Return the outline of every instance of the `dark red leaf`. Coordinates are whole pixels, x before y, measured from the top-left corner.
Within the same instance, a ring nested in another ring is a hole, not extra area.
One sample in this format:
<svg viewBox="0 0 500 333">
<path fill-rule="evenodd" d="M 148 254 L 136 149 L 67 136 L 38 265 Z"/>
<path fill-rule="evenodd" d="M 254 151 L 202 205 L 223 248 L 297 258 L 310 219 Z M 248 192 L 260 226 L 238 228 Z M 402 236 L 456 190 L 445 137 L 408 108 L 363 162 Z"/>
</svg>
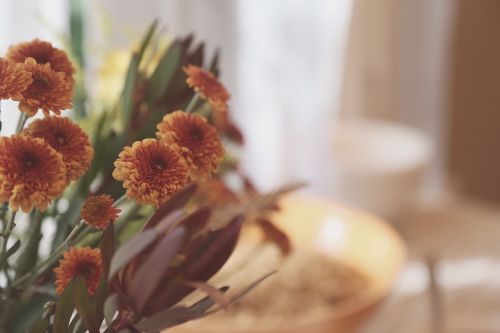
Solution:
<svg viewBox="0 0 500 333">
<path fill-rule="evenodd" d="M 280 229 L 276 225 L 271 222 L 267 220 L 261 220 L 263 219 L 257 221 L 257 223 L 264 233 L 266 239 L 276 244 L 284 255 L 288 255 L 292 249 L 292 245 L 290 240 L 288 236 Z"/>
<path fill-rule="evenodd" d="M 140 313 L 163 279 L 166 272 L 169 268 L 171 262 L 175 257 L 182 245 L 186 236 L 186 231 L 182 226 L 174 230 L 169 234 L 160 239 L 145 259 L 145 260 L 137 269 L 135 274 L 133 275 L 129 290 L 134 308 Z"/>
<path fill-rule="evenodd" d="M 158 224 L 166 216 L 172 212 L 177 209 L 183 208 L 195 193 L 197 188 L 197 184 L 191 184 L 186 187 L 180 191 L 176 193 L 165 203 L 159 207 L 144 226 L 143 229 L 147 229 L 152 227 Z"/>
<path fill-rule="evenodd" d="M 119 248 L 112 258 L 110 266 L 110 271 L 108 277 L 109 281 L 113 278 L 115 274 L 137 256 L 145 249 L 149 246 L 157 239 L 159 235 L 156 229 L 148 229 L 137 234 Z"/>
</svg>

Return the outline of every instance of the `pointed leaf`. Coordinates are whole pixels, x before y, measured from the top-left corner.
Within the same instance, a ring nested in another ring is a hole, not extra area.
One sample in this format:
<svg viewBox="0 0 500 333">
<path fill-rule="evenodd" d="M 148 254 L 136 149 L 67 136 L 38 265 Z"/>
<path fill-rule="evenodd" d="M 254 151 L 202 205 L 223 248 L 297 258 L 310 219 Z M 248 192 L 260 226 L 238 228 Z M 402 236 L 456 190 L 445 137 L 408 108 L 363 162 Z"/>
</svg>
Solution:
<svg viewBox="0 0 500 333">
<path fill-rule="evenodd" d="M 183 219 L 179 224 L 186 228 L 188 233 L 191 237 L 196 234 L 203 231 L 208 224 L 211 215 L 211 211 L 209 207 L 202 207 L 189 215 Z"/>
<path fill-rule="evenodd" d="M 130 122 L 132 117 L 134 105 L 134 92 L 136 87 L 138 74 L 138 68 L 140 61 L 139 54 L 133 54 L 129 64 L 128 70 L 126 76 L 121 98 L 122 117 L 123 127 L 126 132 L 130 127 Z"/>
<path fill-rule="evenodd" d="M 126 265 L 139 254 L 150 245 L 157 239 L 158 235 L 157 231 L 154 229 L 149 229 L 139 233 L 132 237 L 129 241 L 122 245 L 114 255 L 111 261 L 110 270 L 108 277 L 110 281 L 118 271 Z"/>
<path fill-rule="evenodd" d="M 175 73 L 178 69 L 182 53 L 181 45 L 177 42 L 173 42 L 160 60 L 156 68 L 148 82 L 147 99 L 149 103 L 154 105 L 156 103 L 161 99 L 167 90 L 172 79 Z"/>
<path fill-rule="evenodd" d="M 196 191 L 197 187 L 195 183 L 187 186 L 183 189 L 175 194 L 165 203 L 159 207 L 144 226 L 144 229 L 150 228 L 154 226 L 160 222 L 163 218 L 172 212 L 177 209 L 183 208 L 192 197 Z"/>
<path fill-rule="evenodd" d="M 189 63 L 193 65 L 195 65 L 201 67 L 203 66 L 203 62 L 204 56 L 205 46 L 203 42 L 201 42 L 198 46 L 192 53 L 189 58 Z"/>
<path fill-rule="evenodd" d="M 72 280 L 66 287 L 57 304 L 53 324 L 53 333 L 66 333 L 67 329 L 74 307 L 74 301 L 73 297 L 75 286 L 75 280 Z"/>
<path fill-rule="evenodd" d="M 256 221 L 263 231 L 266 239 L 275 244 L 280 248 L 282 254 L 287 255 L 291 253 L 292 247 L 291 241 L 287 235 L 273 223 L 266 219 L 261 219 Z"/>
<path fill-rule="evenodd" d="M 102 234 L 101 238 L 100 247 L 103 266 L 103 275 L 108 276 L 111 261 L 114 254 L 115 248 L 114 231 L 114 227 L 113 223 L 109 223 L 108 225 Z"/>
<path fill-rule="evenodd" d="M 168 215 L 160 222 L 155 226 L 154 227 L 158 232 L 162 234 L 166 233 L 172 229 L 175 225 L 177 225 L 184 213 L 183 209 L 177 209 Z"/>
<path fill-rule="evenodd" d="M 29 332 L 32 333 L 46 333 L 50 325 L 50 317 L 46 317 L 44 318 L 40 318 L 30 330 Z"/>
<path fill-rule="evenodd" d="M 215 302 L 213 298 L 209 296 L 207 296 L 189 307 L 188 309 L 190 313 L 194 315 L 199 316 L 203 315 L 207 310 L 215 304 Z M 229 289 L 229 287 L 225 286 L 224 287 L 217 289 L 222 293 L 226 293 Z"/>
<path fill-rule="evenodd" d="M 159 285 L 164 278 L 164 276 L 169 268 L 170 264 L 182 246 L 186 235 L 186 229 L 181 227 L 176 229 L 169 234 L 163 237 L 157 244 L 142 264 L 141 264 L 133 278 L 130 289 L 132 298 L 137 311 L 141 312 L 144 307 Z"/>
<path fill-rule="evenodd" d="M 276 273 L 276 270 L 265 275 L 253 282 L 233 296 L 229 298 L 229 305 L 231 305 L 235 303 L 241 299 L 245 296 L 264 281 L 265 280 Z M 214 309 L 204 313 L 204 316 L 212 314 L 217 312 L 223 309 L 223 307 L 218 307 Z"/>
<path fill-rule="evenodd" d="M 139 57 L 142 59 L 142 57 L 145 51 L 151 40 L 153 35 L 157 28 L 158 24 L 158 20 L 156 19 L 155 19 L 148 29 L 143 39 L 139 49 L 138 52 Z"/>
<path fill-rule="evenodd" d="M 81 278 L 76 278 L 75 282 L 74 301 L 76 309 L 82 321 L 88 330 L 92 333 L 98 333 L 100 325 L 97 321 L 95 314 L 91 305 L 90 298 L 84 280 Z"/>
<path fill-rule="evenodd" d="M 239 235 L 244 218 L 241 216 L 236 216 L 227 227 L 213 232 L 209 240 L 208 239 L 209 245 L 203 252 L 200 258 L 184 273 L 187 280 L 206 281 L 222 267 L 232 253 L 239 237 Z"/>
<path fill-rule="evenodd" d="M 186 281 L 185 284 L 192 287 L 197 289 L 205 293 L 216 303 L 222 308 L 225 309 L 229 306 L 229 301 L 226 297 L 224 293 L 219 290 L 219 289 L 212 286 L 205 282 L 198 282 L 192 281 L 194 282 Z"/>
<path fill-rule="evenodd" d="M 183 251 L 186 257 L 191 259 L 179 268 L 177 273 L 185 280 L 196 281 L 206 281 L 216 273 L 225 263 L 233 251 L 238 239 L 240 229 L 243 221 L 242 217 L 236 217 L 232 221 L 226 228 L 212 232 L 208 237 L 200 238 L 196 239 L 187 246 Z M 193 288 L 182 285 L 177 288 L 167 288 L 160 290 L 148 304 L 148 311 L 151 309 L 157 311 L 170 307 L 174 305 L 188 294 L 192 292 Z"/>
<path fill-rule="evenodd" d="M 34 215 L 34 216 L 29 238 L 18 260 L 16 271 L 16 279 L 24 275 L 30 271 L 35 265 L 38 260 L 38 251 L 41 238 L 42 238 L 41 229 L 42 216 L 38 213 Z"/>
<path fill-rule="evenodd" d="M 219 65 L 220 53 L 220 49 L 217 49 L 212 59 L 211 63 L 209 67 L 210 72 L 212 72 L 217 78 L 219 75 Z"/>
<path fill-rule="evenodd" d="M 21 244 L 20 240 L 18 240 L 7 250 L 6 257 L 7 258 L 8 258 L 12 255 L 19 249 Z"/>
<path fill-rule="evenodd" d="M 176 326 L 191 320 L 201 318 L 208 309 L 214 305 L 213 299 L 209 297 L 205 297 L 188 308 L 181 306 L 174 307 L 160 312 L 145 319 L 133 326 L 140 331 L 145 333 L 156 332 Z M 226 287 L 218 289 L 222 292 L 225 292 L 230 288 Z"/>
<path fill-rule="evenodd" d="M 119 298 L 118 295 L 114 294 L 107 298 L 104 304 L 104 310 L 103 310 L 106 323 L 108 327 L 111 327 L 111 323 L 112 323 L 116 313 L 118 309 Z"/>
</svg>

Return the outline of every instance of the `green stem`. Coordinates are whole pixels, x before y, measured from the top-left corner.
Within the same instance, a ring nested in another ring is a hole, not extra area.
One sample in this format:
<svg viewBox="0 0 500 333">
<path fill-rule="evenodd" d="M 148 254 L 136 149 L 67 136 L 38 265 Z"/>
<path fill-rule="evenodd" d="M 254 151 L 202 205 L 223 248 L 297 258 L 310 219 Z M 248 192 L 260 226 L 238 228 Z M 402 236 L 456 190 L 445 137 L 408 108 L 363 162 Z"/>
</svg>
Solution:
<svg viewBox="0 0 500 333">
<path fill-rule="evenodd" d="M 6 254 L 7 256 L 7 244 L 13 228 L 14 228 L 14 221 L 16 216 L 16 212 L 12 211 L 6 225 L 4 225 L 4 228 L 2 232 L 3 241 L 2 242 L 2 246 L 0 254 L 1 255 L 0 260 L 0 266 L 5 273 L 7 278 L 9 279 L 8 270 L 7 259 Z"/>
<path fill-rule="evenodd" d="M 20 133 L 23 129 L 28 117 L 27 118 L 27 114 L 25 112 L 21 112 L 21 114 L 19 118 L 16 130 L 16 134 Z"/>
<path fill-rule="evenodd" d="M 197 93 L 196 92 L 190 101 L 186 109 L 185 110 L 186 113 L 190 113 L 194 111 L 194 108 L 199 99 L 199 94 Z"/>
<path fill-rule="evenodd" d="M 37 278 L 44 270 L 58 259 L 62 253 L 69 245 L 79 231 L 84 225 L 84 223 L 82 219 L 72 230 L 64 242 L 57 247 L 51 254 L 48 258 L 41 262 L 37 265 L 28 273 L 15 280 L 11 287 L 18 286 L 27 280 L 31 278 Z"/>
<path fill-rule="evenodd" d="M 127 200 L 127 197 L 125 193 L 124 195 L 123 195 L 114 202 L 114 205 L 115 207 L 119 205 Z"/>
</svg>

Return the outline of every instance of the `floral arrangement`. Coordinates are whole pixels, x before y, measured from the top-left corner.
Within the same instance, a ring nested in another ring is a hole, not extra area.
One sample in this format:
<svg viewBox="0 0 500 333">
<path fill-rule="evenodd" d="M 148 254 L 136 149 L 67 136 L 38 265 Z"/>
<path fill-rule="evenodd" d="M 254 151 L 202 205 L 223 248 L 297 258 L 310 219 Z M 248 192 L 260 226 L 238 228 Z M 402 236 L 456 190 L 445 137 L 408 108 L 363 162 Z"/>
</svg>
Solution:
<svg viewBox="0 0 500 333">
<path fill-rule="evenodd" d="M 204 70 L 204 44 L 195 45 L 192 36 L 172 41 L 163 52 L 157 46 L 157 26 L 154 22 L 138 47 L 132 53 L 120 96 L 112 105 L 100 111 L 76 114 L 77 122 L 69 118 L 74 103 L 82 104 L 81 78 L 67 53 L 44 41 L 36 40 L 11 46 L 4 58 L 0 58 L 0 99 L 18 101 L 20 113 L 16 134 L 0 137 L 0 220 L 2 224 L 0 255 L 0 332 L 157 332 L 223 309 L 244 295 L 265 277 L 228 295 L 228 286 L 212 286 L 207 282 L 224 264 L 232 253 L 244 221 L 254 222 L 261 227 L 267 240 L 275 241 L 286 253 L 291 248 L 285 235 L 269 221 L 268 214 L 278 208 L 277 199 L 293 187 L 261 195 L 239 169 L 237 161 L 225 150 L 225 143 L 242 144 L 243 136 L 231 120 L 228 107 L 229 93 L 217 78 L 219 71 L 217 54 Z M 41 231 L 47 223 L 55 226 L 49 255 L 40 255 L 40 243 L 51 236 Z M 187 305 L 179 303 L 196 289 L 207 295 L 194 304 Z M 235 176 L 231 185 L 225 179 Z"/>
</svg>

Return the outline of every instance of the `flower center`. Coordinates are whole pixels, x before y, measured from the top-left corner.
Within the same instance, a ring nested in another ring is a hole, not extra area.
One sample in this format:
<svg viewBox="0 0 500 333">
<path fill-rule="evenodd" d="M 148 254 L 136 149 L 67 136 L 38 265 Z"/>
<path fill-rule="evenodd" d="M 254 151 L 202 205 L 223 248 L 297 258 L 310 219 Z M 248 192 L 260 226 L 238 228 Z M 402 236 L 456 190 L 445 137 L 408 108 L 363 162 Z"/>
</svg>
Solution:
<svg viewBox="0 0 500 333">
<path fill-rule="evenodd" d="M 81 264 L 76 270 L 76 274 L 74 275 L 82 277 L 85 279 L 89 277 L 93 273 L 94 269 L 95 268 L 90 266 L 92 265 L 85 264 Z"/>
<path fill-rule="evenodd" d="M 159 158 L 154 158 L 152 162 L 152 168 L 157 171 L 159 171 L 163 170 L 166 166 L 166 164 L 164 160 Z"/>
<path fill-rule="evenodd" d="M 33 85 L 38 89 L 43 89 L 49 86 L 49 82 L 48 78 L 41 76 L 39 76 L 35 78 L 32 84 Z"/>
<path fill-rule="evenodd" d="M 25 153 L 23 157 L 22 158 L 22 164 L 25 169 L 31 169 L 37 166 L 38 159 L 37 158 L 34 154 L 29 153 Z"/>
<path fill-rule="evenodd" d="M 190 135 L 192 140 L 196 141 L 200 141 L 203 137 L 203 132 L 200 128 L 196 127 L 192 127 Z"/>
</svg>

